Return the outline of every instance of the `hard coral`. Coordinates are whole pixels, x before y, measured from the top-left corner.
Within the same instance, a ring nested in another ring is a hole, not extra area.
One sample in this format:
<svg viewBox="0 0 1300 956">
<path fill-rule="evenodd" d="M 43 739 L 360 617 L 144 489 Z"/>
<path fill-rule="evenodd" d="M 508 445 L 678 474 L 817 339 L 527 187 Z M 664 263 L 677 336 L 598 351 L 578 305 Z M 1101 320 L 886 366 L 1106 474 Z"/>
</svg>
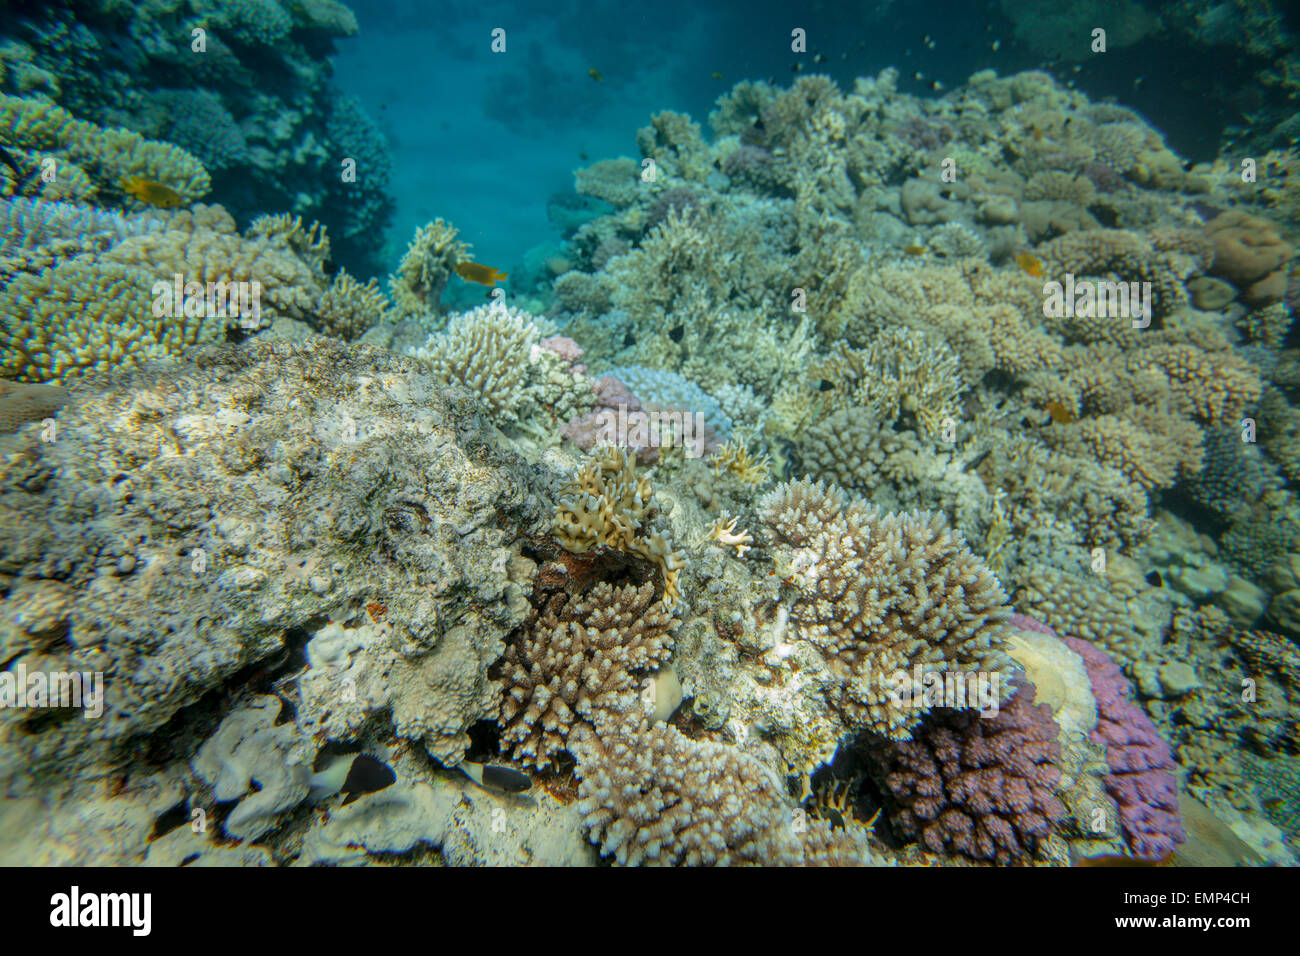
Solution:
<svg viewBox="0 0 1300 956">
<path fill-rule="evenodd" d="M 638 476 L 635 456 L 624 449 L 603 446 L 591 454 L 566 485 L 557 501 L 554 519 L 554 535 L 561 545 L 570 552 L 583 553 L 604 547 L 642 558 L 658 566 L 663 574 L 663 600 L 666 606 L 672 606 L 680 596 L 678 577 L 685 560 L 680 552 L 674 551 L 666 536 L 650 530 L 648 525 L 655 515 L 649 478 Z"/>
<path fill-rule="evenodd" d="M 926 849 L 1005 864 L 1028 859 L 1066 811 L 1054 793 L 1061 777 L 1059 731 L 1048 704 L 1034 704 L 1035 690 L 1032 684 L 1022 683 L 994 717 L 984 717 L 972 710 L 935 712 L 918 728 L 911 741 L 891 744 L 867 754 L 891 804 L 891 822 L 903 837 L 919 836 Z"/>
<path fill-rule="evenodd" d="M 1099 648 L 1085 640 L 1067 636 L 1062 639 L 1084 659 L 1098 707 L 1098 723 L 1091 736 L 1092 741 L 1105 746 L 1110 773 L 1106 779 L 1107 790 L 1117 803 L 1120 821 L 1132 853 L 1141 859 L 1161 859 L 1187 839 L 1180 819 L 1176 770 L 1169 746 L 1161 737 L 1148 716 L 1130 699 L 1131 688 L 1116 664 Z"/>
<path fill-rule="evenodd" d="M 577 723 L 592 717 L 593 707 L 619 705 L 636 690 L 638 678 L 656 670 L 671 655 L 673 618 L 662 604 L 651 605 L 654 590 L 651 585 L 615 587 L 602 582 L 579 600 L 562 591 L 543 595 L 545 604 L 531 613 L 519 638 L 507 647 L 503 671 L 502 738 L 525 763 L 542 770 L 566 747 Z"/>
<path fill-rule="evenodd" d="M 834 829 L 826 821 L 806 818 L 789 796 L 783 779 L 760 760 L 727 745 L 692 741 L 675 728 L 661 723 L 649 727 L 635 706 L 628 712 L 605 714 L 594 728 L 583 724 L 575 740 L 581 811 L 593 842 L 622 865 L 864 865 L 872 862 L 862 827 Z"/>
<path fill-rule="evenodd" d="M 1007 663 L 1002 649 L 1003 626 L 1011 613 L 996 577 L 967 547 L 942 516 L 926 513 L 885 514 L 860 499 L 850 500 L 835 487 L 800 481 L 783 483 L 759 501 L 759 515 L 771 535 L 778 570 L 794 590 L 789 620 L 799 636 L 819 649 L 836 680 L 831 702 L 846 715 L 849 725 L 896 739 L 907 739 L 923 710 L 903 705 L 888 689 L 890 674 L 914 683 L 913 667 L 953 672 L 1002 671 Z"/>
</svg>

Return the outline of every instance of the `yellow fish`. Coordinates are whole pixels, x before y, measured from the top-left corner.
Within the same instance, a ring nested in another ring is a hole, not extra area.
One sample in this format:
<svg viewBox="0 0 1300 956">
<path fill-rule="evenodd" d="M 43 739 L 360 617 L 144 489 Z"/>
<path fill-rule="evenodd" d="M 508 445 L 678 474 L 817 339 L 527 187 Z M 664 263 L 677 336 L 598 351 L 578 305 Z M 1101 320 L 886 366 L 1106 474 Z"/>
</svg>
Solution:
<svg viewBox="0 0 1300 956">
<path fill-rule="evenodd" d="M 1053 421 L 1058 424 L 1068 424 L 1073 423 L 1076 419 L 1075 414 L 1068 408 L 1055 401 L 1048 401 L 1045 406 Z"/>
<path fill-rule="evenodd" d="M 714 71 L 711 75 L 712 79 L 719 81 L 723 79 L 723 74 L 718 71 Z"/>
<path fill-rule="evenodd" d="M 184 204 L 184 199 L 180 194 L 170 187 L 155 181 L 136 176 L 121 179 L 121 187 L 124 192 L 141 201 L 163 208 L 173 208 Z"/>
<path fill-rule="evenodd" d="M 903 247 L 903 251 L 908 255 L 913 257 L 922 255 L 926 252 L 926 248 L 923 246 L 914 244 Z"/>
<path fill-rule="evenodd" d="M 492 287 L 496 281 L 505 281 L 509 274 L 485 265 L 467 261 L 460 261 L 454 266 L 455 272 L 463 279 Z"/>
<path fill-rule="evenodd" d="M 1032 255 L 1027 253 L 1017 253 L 1014 258 L 1017 264 L 1024 272 L 1034 277 L 1041 277 L 1044 273 L 1043 262 Z"/>
<path fill-rule="evenodd" d="M 604 82 L 603 76 L 597 69 L 593 68 L 588 70 L 588 75 L 596 81 L 599 82 Z"/>
</svg>

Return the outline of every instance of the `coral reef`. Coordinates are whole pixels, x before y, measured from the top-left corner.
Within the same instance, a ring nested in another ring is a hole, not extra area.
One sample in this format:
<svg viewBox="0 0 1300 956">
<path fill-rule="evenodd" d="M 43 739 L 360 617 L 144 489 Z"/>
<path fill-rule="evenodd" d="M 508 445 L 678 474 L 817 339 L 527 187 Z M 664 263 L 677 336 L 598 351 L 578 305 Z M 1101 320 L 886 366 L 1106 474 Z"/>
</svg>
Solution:
<svg viewBox="0 0 1300 956">
<path fill-rule="evenodd" d="M 891 823 L 903 837 L 918 837 L 929 850 L 940 853 L 959 853 L 975 859 L 1011 863 L 1032 857 L 1037 844 L 1066 813 L 1055 793 L 1060 778 L 1058 729 L 1049 706 L 1034 703 L 1034 687 L 1023 683 L 992 718 L 970 711 L 931 713 L 910 741 L 889 743 L 883 750 L 870 750 L 870 757 L 891 805 Z"/>
<path fill-rule="evenodd" d="M 1105 746 L 1110 773 L 1106 779 L 1107 790 L 1117 804 L 1120 822 L 1133 855 L 1142 859 L 1160 859 L 1171 853 L 1186 837 L 1179 815 L 1175 767 L 1169 746 L 1143 711 L 1131 700 L 1131 688 L 1112 660 L 1089 641 L 1066 636 L 1065 642 L 1081 656 L 1087 666 L 1098 708 L 1098 722 L 1093 734 L 1094 741 Z"/>
</svg>

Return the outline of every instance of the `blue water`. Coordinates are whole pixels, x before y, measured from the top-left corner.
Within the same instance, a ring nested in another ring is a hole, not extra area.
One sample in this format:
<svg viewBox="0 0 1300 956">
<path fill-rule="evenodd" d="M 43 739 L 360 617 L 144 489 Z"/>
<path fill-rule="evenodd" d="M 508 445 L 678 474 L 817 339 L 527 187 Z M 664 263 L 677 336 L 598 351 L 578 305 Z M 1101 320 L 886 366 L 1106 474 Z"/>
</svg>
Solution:
<svg viewBox="0 0 1300 956">
<path fill-rule="evenodd" d="M 783 86 L 791 81 L 796 60 L 806 72 L 824 72 L 851 90 L 854 78 L 897 65 L 901 89 L 921 93 L 936 79 L 949 87 L 987 65 L 1011 72 L 1032 62 L 1012 52 L 1009 30 L 978 2 L 936 18 L 923 4 L 903 4 L 884 18 L 871 16 L 875 3 L 817 4 L 807 8 L 769 1 L 711 9 L 678 0 L 648 5 L 571 0 L 544 6 L 507 0 L 470 5 L 408 0 L 372 0 L 352 3 L 362 29 L 359 36 L 338 41 L 337 86 L 360 97 L 387 134 L 392 152 L 397 213 L 386 241 L 385 260 L 396 261 L 414 229 L 437 216 L 451 221 L 474 246 L 474 258 L 501 268 L 516 268 L 527 249 L 561 238 L 546 216 L 546 202 L 554 192 L 572 190 L 572 170 L 615 155 L 638 157 L 635 136 L 655 112 L 668 109 L 689 113 L 709 136 L 707 116 L 716 98 L 741 79 L 770 79 Z M 797 26 L 807 30 L 809 56 L 797 57 L 790 51 L 790 31 Z M 492 30 L 506 30 L 506 52 L 491 52 Z M 593 68 L 604 77 L 599 83 L 588 74 Z"/>
</svg>

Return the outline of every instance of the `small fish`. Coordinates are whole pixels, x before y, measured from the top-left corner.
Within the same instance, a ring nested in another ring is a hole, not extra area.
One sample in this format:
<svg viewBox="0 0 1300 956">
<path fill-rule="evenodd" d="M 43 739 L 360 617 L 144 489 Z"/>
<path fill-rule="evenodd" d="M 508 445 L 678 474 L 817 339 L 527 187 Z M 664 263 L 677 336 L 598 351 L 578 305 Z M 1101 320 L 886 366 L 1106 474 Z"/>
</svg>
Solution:
<svg viewBox="0 0 1300 956">
<path fill-rule="evenodd" d="M 532 780 L 525 774 L 507 767 L 472 763 L 462 761 L 457 768 L 478 785 L 487 789 L 513 794 L 528 792 L 532 786 Z"/>
<path fill-rule="evenodd" d="M 927 251 L 925 246 L 916 244 L 912 244 L 903 247 L 903 251 L 908 255 L 914 257 L 924 255 Z"/>
<path fill-rule="evenodd" d="M 994 40 L 991 45 L 991 50 L 994 52 L 998 52 L 1000 48 L 1000 39 L 998 40 Z"/>
<path fill-rule="evenodd" d="M 1133 83 L 1133 87 L 1135 90 L 1141 88 L 1145 81 L 1143 76 L 1140 76 L 1135 79 Z"/>
<path fill-rule="evenodd" d="M 1068 408 L 1055 401 L 1048 401 L 1044 407 L 1049 413 L 1053 421 L 1058 424 L 1072 424 L 1076 419 L 1075 414 Z"/>
<path fill-rule="evenodd" d="M 509 274 L 488 266 L 468 261 L 460 261 L 454 267 L 455 271 L 462 279 L 491 287 L 496 281 L 505 281 Z"/>
<path fill-rule="evenodd" d="M 589 159 L 589 155 L 585 152 L 579 152 L 578 156 L 581 160 L 586 161 Z"/>
<path fill-rule="evenodd" d="M 923 44 L 929 49 L 935 49 L 936 45 L 932 38 L 928 34 L 922 38 Z"/>
<path fill-rule="evenodd" d="M 819 64 L 825 62 L 826 58 L 824 55 L 819 52 L 814 54 L 813 61 Z"/>
<path fill-rule="evenodd" d="M 594 68 L 590 68 L 587 72 L 589 76 L 597 82 L 604 82 L 603 76 L 600 71 Z"/>
<path fill-rule="evenodd" d="M 931 80 L 929 84 L 930 89 L 936 92 L 940 91 L 944 88 L 942 83 L 938 80 Z"/>
<path fill-rule="evenodd" d="M 718 71 L 713 71 L 711 74 L 712 79 L 719 81 L 723 80 L 723 74 Z"/>
<path fill-rule="evenodd" d="M 921 71 L 916 71 L 914 74 L 914 79 L 919 82 L 924 81 L 925 77 Z"/>
<path fill-rule="evenodd" d="M 801 72 L 803 68 L 802 63 L 797 62 L 792 65 L 791 70 L 796 73 Z"/>
<path fill-rule="evenodd" d="M 138 200 L 162 208 L 173 208 L 183 204 L 184 198 L 172 188 L 164 184 L 137 176 L 122 179 L 121 187 L 124 192 Z"/>
<path fill-rule="evenodd" d="M 397 780 L 394 771 L 380 760 L 370 755 L 362 753 L 353 755 L 344 755 L 331 759 L 320 772 L 311 774 L 309 780 L 311 800 L 318 802 L 338 793 L 345 794 L 343 806 L 369 793 L 377 792 L 390 786 Z"/>
<path fill-rule="evenodd" d="M 1043 263 L 1039 259 L 1028 253 L 1019 253 L 1014 256 L 1017 265 L 1027 274 L 1034 277 L 1041 277 L 1044 273 Z"/>
</svg>

